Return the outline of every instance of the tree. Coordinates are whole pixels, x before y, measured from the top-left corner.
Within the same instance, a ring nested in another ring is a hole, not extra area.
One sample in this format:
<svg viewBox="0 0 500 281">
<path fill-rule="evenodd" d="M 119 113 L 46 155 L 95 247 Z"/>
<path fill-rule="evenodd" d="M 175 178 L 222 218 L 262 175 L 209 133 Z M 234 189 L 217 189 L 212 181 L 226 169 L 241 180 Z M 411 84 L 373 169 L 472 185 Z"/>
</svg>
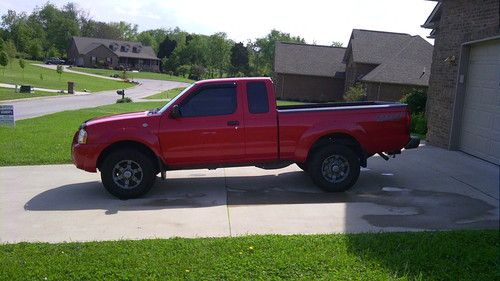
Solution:
<svg viewBox="0 0 500 281">
<path fill-rule="evenodd" d="M 358 101 L 362 101 L 366 100 L 366 93 L 364 88 L 362 84 L 360 83 L 356 83 L 348 89 L 344 97 L 344 100 L 347 101 L 354 101 L 352 102 Z"/>
<path fill-rule="evenodd" d="M 22 69 L 22 74 L 24 80 L 24 71 L 26 64 L 25 65 L 25 60 L 21 58 L 18 62 L 21 69 Z"/>
<path fill-rule="evenodd" d="M 331 45 L 333 47 L 343 47 L 343 43 L 339 41 L 333 41 Z"/>
<path fill-rule="evenodd" d="M 47 53 L 47 57 L 57 57 L 59 58 L 61 56 L 59 50 L 53 46 L 52 46 L 48 49 Z"/>
<path fill-rule="evenodd" d="M 17 50 L 13 41 L 11 39 L 6 42 L 5 42 L 4 46 L 4 50 L 6 53 L 8 57 L 8 60 L 12 63 L 12 62 L 15 57 L 17 53 Z M 10 65 L 12 66 L 12 64 Z"/>
<path fill-rule="evenodd" d="M 247 73 L 249 68 L 249 58 L 248 49 L 240 42 L 241 43 L 236 43 L 232 46 L 231 51 L 231 73 L 234 75 L 238 73 Z"/>
<path fill-rule="evenodd" d="M 42 58 L 42 53 L 43 51 L 41 43 L 37 40 L 34 41 L 30 43 L 29 54 L 30 55 L 32 59 L 37 60 Z"/>
<path fill-rule="evenodd" d="M 122 21 L 118 22 L 112 22 L 108 24 L 108 25 L 117 30 L 118 30 L 120 35 L 118 39 L 129 40 L 135 40 L 137 36 L 138 25 L 136 24 L 132 24 Z"/>
<path fill-rule="evenodd" d="M 5 75 L 5 68 L 9 62 L 9 58 L 8 54 L 4 51 L 1 51 L 0 54 L 0 64 L 3 68 L 3 75 Z"/>
<path fill-rule="evenodd" d="M 211 77 L 214 77 L 215 71 L 217 71 L 219 77 L 222 77 L 224 72 L 229 69 L 232 42 L 227 39 L 227 35 L 224 33 L 217 33 L 208 37 L 207 43 L 207 47 L 208 52 L 206 55 L 207 61 L 207 65 L 209 68 Z"/>
<path fill-rule="evenodd" d="M 63 71 L 63 66 L 61 65 L 57 65 L 56 70 L 56 71 L 59 75 L 59 80 L 61 80 L 61 78 Z"/>
<path fill-rule="evenodd" d="M 4 41 L 0 36 L 0 51 L 3 51 L 4 47 Z M 1 37 L 1 33 L 0 35 Z"/>
<path fill-rule="evenodd" d="M 177 42 L 174 40 L 168 37 L 166 37 L 160 44 L 158 50 L 158 57 L 161 59 L 170 57 L 177 46 Z"/>
</svg>

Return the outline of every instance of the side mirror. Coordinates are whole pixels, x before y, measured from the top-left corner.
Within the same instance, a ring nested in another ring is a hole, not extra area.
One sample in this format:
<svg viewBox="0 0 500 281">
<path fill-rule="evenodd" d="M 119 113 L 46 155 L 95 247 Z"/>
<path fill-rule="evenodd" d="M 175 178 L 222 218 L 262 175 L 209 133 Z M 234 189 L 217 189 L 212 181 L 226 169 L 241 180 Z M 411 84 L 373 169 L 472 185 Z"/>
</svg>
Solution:
<svg viewBox="0 0 500 281">
<path fill-rule="evenodd" d="M 181 117 L 181 113 L 179 109 L 179 106 L 177 105 L 173 105 L 172 110 L 170 113 L 170 117 L 173 119 L 175 119 Z"/>
</svg>

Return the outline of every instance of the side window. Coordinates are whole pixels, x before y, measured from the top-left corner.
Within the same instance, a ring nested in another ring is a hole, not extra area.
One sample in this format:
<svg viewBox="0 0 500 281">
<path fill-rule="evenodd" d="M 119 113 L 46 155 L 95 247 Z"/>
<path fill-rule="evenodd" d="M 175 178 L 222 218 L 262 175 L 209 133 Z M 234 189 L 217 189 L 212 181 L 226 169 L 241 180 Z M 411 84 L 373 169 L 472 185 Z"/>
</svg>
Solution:
<svg viewBox="0 0 500 281">
<path fill-rule="evenodd" d="M 269 110 L 269 106 L 268 95 L 265 83 L 261 82 L 251 82 L 247 84 L 247 97 L 249 112 L 253 114 L 263 113 L 267 113 Z"/>
<path fill-rule="evenodd" d="M 188 98 L 187 102 L 183 103 L 180 107 L 180 112 L 182 117 L 209 116 L 226 115 L 234 113 L 236 110 L 237 105 L 236 98 L 236 87 L 222 87 L 220 88 L 211 88 L 203 89 Z"/>
</svg>

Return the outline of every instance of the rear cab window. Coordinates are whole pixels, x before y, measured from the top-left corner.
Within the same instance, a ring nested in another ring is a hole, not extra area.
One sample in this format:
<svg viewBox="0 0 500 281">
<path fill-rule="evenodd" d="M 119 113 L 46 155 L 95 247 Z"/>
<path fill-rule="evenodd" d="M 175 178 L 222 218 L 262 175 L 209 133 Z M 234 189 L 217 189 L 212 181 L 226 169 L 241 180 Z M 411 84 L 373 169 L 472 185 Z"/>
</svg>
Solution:
<svg viewBox="0 0 500 281">
<path fill-rule="evenodd" d="M 269 112 L 269 105 L 268 94 L 267 90 L 266 83 L 262 82 L 248 82 L 246 85 L 246 90 L 248 106 L 248 109 L 251 114 L 260 114 Z"/>
</svg>

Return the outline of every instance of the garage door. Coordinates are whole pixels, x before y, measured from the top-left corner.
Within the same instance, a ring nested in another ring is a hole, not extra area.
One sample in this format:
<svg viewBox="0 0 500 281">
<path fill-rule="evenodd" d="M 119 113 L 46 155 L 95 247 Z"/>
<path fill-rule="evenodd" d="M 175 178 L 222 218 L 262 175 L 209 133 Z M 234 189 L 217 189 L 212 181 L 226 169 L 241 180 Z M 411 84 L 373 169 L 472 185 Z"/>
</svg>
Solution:
<svg viewBox="0 0 500 281">
<path fill-rule="evenodd" d="M 460 149 L 465 152 L 494 163 L 500 166 L 500 39 L 497 39 L 471 46 L 467 77 L 466 78 L 466 92 L 464 100 L 463 116 L 461 128 L 460 143 Z"/>
</svg>

